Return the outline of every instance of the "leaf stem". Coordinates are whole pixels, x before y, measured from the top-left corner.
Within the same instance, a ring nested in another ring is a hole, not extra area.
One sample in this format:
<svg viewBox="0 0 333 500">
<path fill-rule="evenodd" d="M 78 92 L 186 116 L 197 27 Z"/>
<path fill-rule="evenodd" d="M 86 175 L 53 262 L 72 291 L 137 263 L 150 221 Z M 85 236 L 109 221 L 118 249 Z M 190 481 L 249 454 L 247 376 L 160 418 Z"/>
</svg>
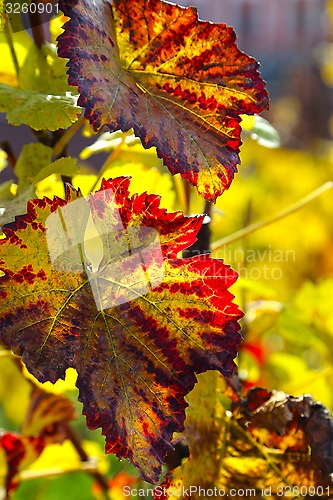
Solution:
<svg viewBox="0 0 333 500">
<path fill-rule="evenodd" d="M 4 32 L 8 45 L 10 49 L 11 55 L 15 69 L 15 71 L 18 78 L 20 70 L 20 69 L 13 41 L 12 35 L 12 31 L 9 19 L 5 22 L 4 27 Z"/>
<path fill-rule="evenodd" d="M 60 476 L 60 475 L 83 471 L 91 473 L 96 472 L 96 467 L 94 463 L 88 462 L 84 462 L 81 466 L 69 469 L 54 468 L 50 469 L 30 470 L 24 470 L 19 473 L 20 480 L 31 480 L 41 478 L 50 478 Z"/>
<path fill-rule="evenodd" d="M 53 152 L 54 156 L 58 157 L 62 152 L 63 150 L 70 140 L 82 126 L 84 123 L 85 119 L 83 115 L 69 128 L 66 131 L 59 139 L 56 143 L 54 147 Z"/>
<path fill-rule="evenodd" d="M 188 213 L 188 207 L 185 190 L 185 186 L 180 174 L 177 174 L 173 176 L 174 188 L 175 189 L 179 204 L 181 208 L 185 215 L 189 214 Z"/>
<path fill-rule="evenodd" d="M 85 451 L 82 446 L 81 441 L 72 427 L 67 423 L 66 426 L 67 436 L 70 440 L 75 448 L 80 458 L 83 463 L 89 463 L 89 457 Z M 93 470 L 89 470 L 90 473 L 100 485 L 102 489 L 105 500 L 111 500 L 108 494 L 109 488 L 108 483 L 106 479 L 95 467 Z"/>
<path fill-rule="evenodd" d="M 42 46 L 46 41 L 46 39 L 45 32 L 43 26 L 44 26 L 42 17 L 40 13 L 37 8 L 37 3 L 36 5 L 36 9 L 33 13 L 30 9 L 28 14 L 29 16 L 29 20 L 31 28 L 33 39 L 36 45 L 40 50 Z M 36 1 L 32 0 L 31 4 L 36 3 L 34 2 Z"/>
<path fill-rule="evenodd" d="M 232 243 L 249 235 L 256 231 L 288 216 L 300 209 L 327 191 L 333 188 L 333 181 L 329 181 L 324 184 L 317 189 L 297 202 L 293 204 L 287 208 L 268 218 L 262 221 L 257 222 L 246 227 L 240 230 L 235 232 L 228 236 L 216 241 L 211 244 L 211 250 L 216 250 L 222 247 Z"/>
</svg>

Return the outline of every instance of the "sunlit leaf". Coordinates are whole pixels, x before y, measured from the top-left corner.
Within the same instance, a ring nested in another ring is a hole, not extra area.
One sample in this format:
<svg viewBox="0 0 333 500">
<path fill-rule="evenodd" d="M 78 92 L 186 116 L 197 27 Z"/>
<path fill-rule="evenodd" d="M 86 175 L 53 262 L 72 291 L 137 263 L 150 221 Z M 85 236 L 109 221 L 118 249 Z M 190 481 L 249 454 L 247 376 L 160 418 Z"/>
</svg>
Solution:
<svg viewBox="0 0 333 500">
<path fill-rule="evenodd" d="M 133 134 L 128 135 L 118 131 L 111 133 L 107 132 L 100 135 L 94 143 L 84 148 L 80 154 L 80 158 L 85 159 L 89 158 L 93 154 L 103 152 L 108 152 L 120 146 L 126 146 L 130 148 L 136 144 L 140 144 L 140 140 Z"/>
<path fill-rule="evenodd" d="M 20 214 L 25 213 L 26 209 L 27 203 L 34 195 L 34 190 L 32 186 L 28 186 L 15 196 L 11 194 L 10 189 L 13 181 L 9 181 L 6 185 L 0 187 L 6 187 L 6 192 L 7 196 L 3 195 L 5 194 L 1 188 L 0 191 L 0 224 L 1 226 L 10 222 L 14 220 L 16 215 Z"/>
<path fill-rule="evenodd" d="M 7 164 L 7 155 L 0 147 L 0 172 L 6 168 Z"/>
<path fill-rule="evenodd" d="M 41 381 L 62 379 L 68 366 L 78 370 L 79 397 L 90 429 L 101 426 L 106 437 L 106 451 L 128 459 L 140 469 L 142 476 L 150 481 L 157 481 L 173 432 L 182 430 L 185 417 L 185 396 L 193 387 L 196 381 L 195 374 L 214 368 L 229 376 L 233 371 L 237 345 L 240 341 L 238 320 L 242 315 L 227 289 L 236 281 L 237 274 L 221 261 L 202 256 L 176 260 L 177 253 L 194 242 L 203 217 L 184 217 L 181 212 L 168 213 L 159 207 L 160 199 L 157 195 L 128 195 L 129 178 L 117 178 L 103 183 L 102 189 L 85 200 L 79 192 L 69 188 L 66 200 L 45 198 L 28 202 L 28 215 L 17 217 L 15 222 L 2 229 L 7 238 L 1 241 L 1 270 L 5 273 L 0 279 L 1 309 L 0 324 L 3 343 L 22 356 L 27 368 Z M 91 263 L 86 257 L 84 240 L 89 218 L 100 236 L 94 239 L 103 248 L 99 263 Z"/>
<path fill-rule="evenodd" d="M 56 45 L 49 43 L 44 43 L 41 49 L 38 49 L 35 44 L 31 46 L 28 52 L 20 71 L 19 79 L 20 87 L 25 90 L 32 90 L 41 94 L 60 95 L 66 95 L 66 91 L 74 95 L 78 90 L 69 86 L 66 77 L 66 62 L 57 56 Z"/>
<path fill-rule="evenodd" d="M 30 401 L 31 385 L 22 374 L 21 370 L 19 368 L 18 360 L 7 356 L 1 358 L 0 369 L 0 404 L 1 426 L 10 430 L 18 429 L 23 424 Z M 5 348 L 1 346 L 3 352 Z"/>
<path fill-rule="evenodd" d="M 199 193 L 212 201 L 229 187 L 239 162 L 240 130 L 240 114 L 260 113 L 267 105 L 267 93 L 258 72 L 258 64 L 255 59 L 241 52 L 236 46 L 234 30 L 223 24 L 215 24 L 198 20 L 196 8 L 185 8 L 159 0 L 115 0 L 112 4 L 107 1 L 99 0 L 92 3 L 79 1 L 74 4 L 63 0 L 58 4 L 62 11 L 72 19 L 65 26 L 65 31 L 59 38 L 59 56 L 69 58 L 69 84 L 78 86 L 81 94 L 78 103 L 85 108 L 85 116 L 89 119 L 95 130 L 126 131 L 132 128 L 145 147 L 156 146 L 158 153 L 173 174 L 179 173 L 197 187 Z"/>
<path fill-rule="evenodd" d="M 82 109 L 76 103 L 77 97 L 68 92 L 63 95 L 53 95 L 40 93 L 36 91 L 13 88 L 4 84 L 0 84 L 0 112 L 6 112 L 8 122 L 13 125 L 17 125 L 26 124 L 36 130 L 48 129 L 52 131 L 62 128 L 67 128 L 76 121 Z"/>
<path fill-rule="evenodd" d="M 59 174 L 57 175 L 71 176 L 76 174 L 78 170 L 76 163 L 76 159 L 71 157 L 63 157 L 56 160 L 48 165 L 44 166 L 33 179 L 33 184 L 35 185 L 41 181 L 52 175 Z"/>
<path fill-rule="evenodd" d="M 258 115 L 250 116 L 246 115 L 242 115 L 242 120 L 241 125 L 244 132 L 250 135 L 252 139 L 256 140 L 260 145 L 271 148 L 275 148 L 280 146 L 280 138 L 278 133 L 276 129 L 266 120 L 262 117 Z"/>
<path fill-rule="evenodd" d="M 17 75 L 9 45 L 3 31 L 0 35 L 0 51 L 1 55 L 0 78 L 0 83 L 2 83 L 13 86 L 18 86 Z M 32 39 L 26 31 L 20 31 L 12 34 L 13 45 L 19 66 L 22 65 L 25 58 L 30 47 L 33 43 Z"/>
</svg>

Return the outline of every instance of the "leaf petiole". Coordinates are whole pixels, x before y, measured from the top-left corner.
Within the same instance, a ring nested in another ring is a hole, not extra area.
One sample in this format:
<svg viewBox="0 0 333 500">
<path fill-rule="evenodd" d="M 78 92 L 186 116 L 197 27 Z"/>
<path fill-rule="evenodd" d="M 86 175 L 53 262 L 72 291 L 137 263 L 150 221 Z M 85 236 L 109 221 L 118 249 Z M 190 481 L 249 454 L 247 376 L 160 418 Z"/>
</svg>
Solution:
<svg viewBox="0 0 333 500">
<path fill-rule="evenodd" d="M 81 115 L 75 123 L 69 128 L 66 131 L 60 138 L 56 143 L 53 149 L 53 154 L 57 157 L 61 154 L 63 150 L 70 140 L 82 126 L 84 123 L 85 119 L 83 115 Z"/>
<path fill-rule="evenodd" d="M 12 35 L 12 31 L 9 19 L 5 22 L 4 27 L 4 32 L 11 54 L 16 73 L 17 77 L 19 76 L 20 69 L 13 41 Z"/>
</svg>

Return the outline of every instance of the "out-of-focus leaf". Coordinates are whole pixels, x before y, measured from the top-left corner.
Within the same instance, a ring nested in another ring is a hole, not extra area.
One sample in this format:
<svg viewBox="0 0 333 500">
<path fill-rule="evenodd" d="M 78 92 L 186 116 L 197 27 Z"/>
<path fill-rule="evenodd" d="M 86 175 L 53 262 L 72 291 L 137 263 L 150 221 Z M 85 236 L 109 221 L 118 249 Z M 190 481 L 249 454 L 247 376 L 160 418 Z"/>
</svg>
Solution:
<svg viewBox="0 0 333 500">
<path fill-rule="evenodd" d="M 262 117 L 258 115 L 251 116 L 247 115 L 242 115 L 242 121 L 241 123 L 243 132 L 249 134 L 251 138 L 257 141 L 261 145 L 270 148 L 275 148 L 280 146 L 280 139 L 279 135 L 277 131 L 267 120 Z"/>
<path fill-rule="evenodd" d="M 237 49 L 234 30 L 223 24 L 215 24 L 198 20 L 196 8 L 191 7 L 185 8 L 159 0 L 116 0 L 111 3 L 100 0 L 88 4 L 80 0 L 74 4 L 63 0 L 58 4 L 62 11 L 72 19 L 64 25 L 65 31 L 59 38 L 59 57 L 69 58 L 69 84 L 79 86 L 80 96 L 78 103 L 85 108 L 85 115 L 90 121 L 96 131 L 108 129 L 112 132 L 120 129 L 126 131 L 132 128 L 145 147 L 155 146 L 158 154 L 173 174 L 179 173 L 198 189 L 199 193 L 212 202 L 230 185 L 239 162 L 240 130 L 240 114 L 259 113 L 267 107 L 268 99 L 264 84 L 258 73 L 258 62 Z"/>
<path fill-rule="evenodd" d="M 129 496 L 132 488 L 134 489 L 137 482 L 138 478 L 129 474 L 125 472 L 119 472 L 116 476 L 109 481 L 109 488 L 110 486 L 109 494 L 110 500 L 123 500 Z M 97 482 L 93 485 L 94 499 L 99 500 L 104 500 L 105 495 L 101 487 Z M 134 497 L 131 495 L 132 499 Z"/>
<path fill-rule="evenodd" d="M 56 40 L 59 35 L 64 31 L 63 28 L 64 23 L 69 20 L 69 18 L 63 15 L 57 15 L 59 16 L 53 17 L 50 21 L 49 25 L 50 31 L 51 43 L 56 44 Z"/>
<path fill-rule="evenodd" d="M 35 386 L 30 397 L 30 405 L 26 415 L 26 418 L 21 430 L 24 435 L 29 436 L 38 435 L 44 439 L 47 444 L 54 443 L 62 443 L 67 436 L 66 429 L 66 423 L 75 418 L 75 410 L 71 401 L 66 397 L 49 393 Z"/>
<path fill-rule="evenodd" d="M 0 172 L 6 168 L 7 164 L 7 155 L 0 147 Z"/>
<path fill-rule="evenodd" d="M 0 369 L 0 414 L 2 417 L 2 421 L 1 426 L 10 431 L 16 431 L 23 424 L 30 401 L 31 385 L 23 376 L 16 358 L 16 360 L 10 357 L 1 358 Z M 0 349 L 4 350 L 5 349 L 2 345 Z"/>
<path fill-rule="evenodd" d="M 155 499 L 160 497 L 164 499 L 187 498 L 192 485 L 192 500 L 205 497 L 204 491 L 215 490 L 217 497 L 227 495 L 237 499 L 243 498 L 242 493 L 247 489 L 256 498 L 289 498 L 293 491 L 298 495 L 302 486 L 307 488 L 308 497 L 316 496 L 316 492 L 329 499 L 333 492 L 332 474 L 333 468 L 332 436 L 333 432 L 333 420 L 328 410 L 309 396 L 293 397 L 280 392 L 270 392 L 264 389 L 256 388 L 249 391 L 248 396 L 235 405 L 232 413 L 221 410 L 219 416 L 216 409 L 207 412 L 205 405 L 209 402 L 206 394 L 201 401 L 195 401 L 195 393 L 192 408 L 190 395 L 190 406 L 186 423 L 185 434 L 190 446 L 190 457 L 186 463 L 171 472 L 159 488 L 166 488 L 166 494 L 161 497 L 157 488 Z M 197 418 L 196 414 L 201 414 L 201 421 Z"/>
<path fill-rule="evenodd" d="M 34 43 L 30 48 L 20 71 L 19 81 L 21 89 L 35 91 L 41 94 L 60 96 L 64 96 L 68 92 L 71 94 L 76 94 L 78 90 L 69 86 L 66 77 L 66 62 L 57 56 L 56 45 L 49 43 L 45 43 L 39 50 Z"/>
<path fill-rule="evenodd" d="M 75 384 L 76 383 L 77 375 L 76 371 L 72 368 L 66 369 L 66 375 L 64 380 L 60 379 L 55 383 L 53 384 L 50 382 L 40 383 L 26 368 L 24 364 L 22 372 L 24 376 L 27 380 L 31 380 L 35 386 L 39 387 L 49 393 L 56 394 L 63 394 L 67 392 L 77 391 Z"/>
<path fill-rule="evenodd" d="M 5 273 L 1 278 L 1 332 L 3 343 L 22 355 L 27 368 L 41 381 L 63 379 L 67 367 L 75 367 L 78 372 L 78 386 L 89 428 L 101 427 L 107 438 L 106 451 L 127 458 L 139 468 L 144 478 L 156 482 L 173 432 L 182 430 L 186 404 L 183 397 L 194 387 L 196 374 L 214 368 L 229 376 L 233 371 L 236 348 L 241 339 L 237 321 L 242 315 L 228 290 L 238 276 L 221 261 L 202 256 L 176 260 L 177 253 L 194 242 L 203 217 L 184 217 L 181 212 L 168 213 L 159 207 L 160 199 L 157 195 L 128 195 L 129 178 L 117 178 L 103 183 L 102 189 L 85 200 L 79 192 L 69 188 L 66 200 L 54 199 L 31 200 L 28 204 L 28 213 L 2 229 L 7 238 L 1 241 L 1 270 Z M 84 239 L 89 213 L 103 243 L 102 260 L 94 271 L 84 254 Z M 154 231 L 159 240 L 158 245 L 147 239 L 147 228 Z M 126 234 L 130 237 L 130 258 Z M 144 262 L 137 259 L 139 248 Z"/>
<path fill-rule="evenodd" d="M 144 189 L 148 192 L 152 192 L 162 197 L 164 207 L 168 210 L 174 210 L 176 194 L 173 185 L 172 179 L 168 171 L 162 172 L 158 169 L 151 166 L 149 167 L 145 164 L 129 161 L 116 160 L 103 174 L 104 178 L 123 176 L 127 175 L 131 177 L 131 183 L 129 187 L 130 194 L 133 194 L 143 189 L 143 185 L 142 181 L 144 177 Z M 86 192 L 80 188 L 82 184 L 84 188 L 84 183 L 82 183 L 82 175 L 78 175 L 73 178 L 72 181 L 73 186 L 82 190 L 83 194 L 87 194 L 91 191 L 91 187 L 96 183 L 96 176 L 89 176 L 92 180 L 89 186 L 90 190 Z M 100 179 L 96 185 L 97 188 L 99 188 L 103 179 L 100 176 Z M 134 153 L 133 158 L 136 156 Z"/>
<path fill-rule="evenodd" d="M 6 112 L 9 123 L 17 126 L 22 124 L 26 124 L 36 130 L 40 130 L 47 129 L 53 131 L 61 128 L 66 129 L 76 121 L 82 109 L 76 103 L 78 97 L 68 92 L 62 95 L 43 94 L 36 91 L 13 88 L 4 84 L 0 84 L 0 112 Z"/>
<path fill-rule="evenodd" d="M 0 478 L 0 480 L 4 480 L 5 487 L 7 493 L 12 492 L 17 488 L 19 479 L 17 474 L 36 460 L 43 450 L 45 445 L 44 441 L 40 436 L 34 437 L 21 436 L 13 433 L 0 433 L 0 450 L 5 451 L 0 456 L 2 460 L 5 458 L 7 465 L 7 470 L 5 478 Z M 0 464 L 1 469 L 4 468 Z"/>
<path fill-rule="evenodd" d="M 15 216 L 22 214 L 26 212 L 27 203 L 34 195 L 34 191 L 33 186 L 28 186 L 15 196 L 12 195 L 9 190 L 12 183 L 10 180 L 7 185 L 8 190 L 7 192 L 8 196 L 1 196 L 0 192 L 0 224 L 1 226 L 15 220 Z"/>
<path fill-rule="evenodd" d="M 82 150 L 80 154 L 80 158 L 85 159 L 89 158 L 92 154 L 103 152 L 108 152 L 116 148 L 121 145 L 126 146 L 129 148 L 137 144 L 141 144 L 139 139 L 133 134 L 128 135 L 121 132 L 121 131 L 111 133 L 107 132 L 100 135 L 96 141 L 92 144 L 86 147 Z"/>
<path fill-rule="evenodd" d="M 15 173 L 18 178 L 18 185 L 20 191 L 30 185 L 40 170 L 50 163 L 52 155 L 52 148 L 39 143 L 24 144 L 20 155 L 15 166 Z"/>
<path fill-rule="evenodd" d="M 15 171 L 18 177 L 20 191 L 15 196 L 11 192 L 12 180 L 0 187 L 0 224 L 1 226 L 15 220 L 15 216 L 19 215 L 26 212 L 27 202 L 35 196 L 35 186 L 45 179 L 50 176 L 63 175 L 73 175 L 77 173 L 76 159 L 69 157 L 59 159 L 49 164 L 53 149 L 38 143 L 23 146 L 22 152 L 17 162 Z"/>
<path fill-rule="evenodd" d="M 0 77 L 0 83 L 2 83 L 13 86 L 18 86 L 18 83 L 16 71 L 10 49 L 3 31 L 0 35 L 0 52 L 1 56 Z M 21 66 L 27 54 L 27 52 L 33 43 L 32 39 L 26 31 L 19 31 L 12 34 L 13 43 L 15 52 L 19 66 Z"/>
<path fill-rule="evenodd" d="M 76 174 L 78 170 L 76 163 L 76 159 L 71 157 L 63 157 L 58 159 L 41 169 L 37 175 L 33 178 L 33 184 L 35 185 L 44 179 L 52 175 L 58 174 L 59 175 L 71 176 Z"/>
</svg>

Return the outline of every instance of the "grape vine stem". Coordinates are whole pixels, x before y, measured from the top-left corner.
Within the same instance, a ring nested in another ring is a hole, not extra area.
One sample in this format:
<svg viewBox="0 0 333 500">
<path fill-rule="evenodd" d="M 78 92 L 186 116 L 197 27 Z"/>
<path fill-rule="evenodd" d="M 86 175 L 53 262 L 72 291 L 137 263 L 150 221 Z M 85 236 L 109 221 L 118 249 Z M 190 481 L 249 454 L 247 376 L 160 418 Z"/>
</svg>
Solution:
<svg viewBox="0 0 333 500">
<path fill-rule="evenodd" d="M 287 216 L 292 214 L 300 209 L 329 190 L 333 188 L 333 181 L 329 181 L 324 184 L 309 194 L 290 206 L 274 215 L 270 217 L 247 226 L 235 232 L 230 235 L 211 243 L 211 250 L 214 251 L 245 237 L 253 233 L 258 230 L 284 218 Z"/>
</svg>

